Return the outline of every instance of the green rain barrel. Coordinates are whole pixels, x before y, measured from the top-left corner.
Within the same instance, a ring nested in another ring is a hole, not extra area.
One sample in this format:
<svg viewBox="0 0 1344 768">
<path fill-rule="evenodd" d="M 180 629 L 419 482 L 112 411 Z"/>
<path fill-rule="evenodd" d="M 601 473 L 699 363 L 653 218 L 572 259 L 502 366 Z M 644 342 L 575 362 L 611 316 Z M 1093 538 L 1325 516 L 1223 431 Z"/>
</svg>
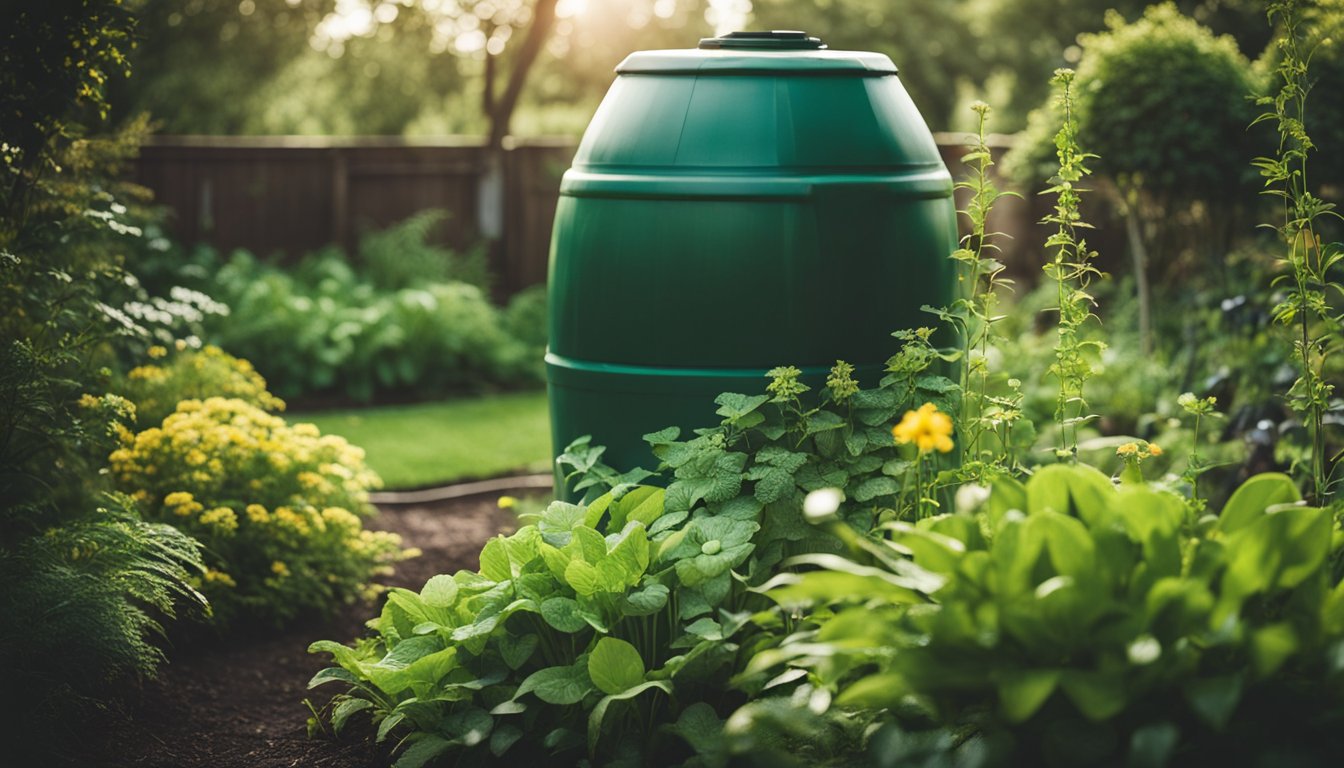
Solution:
<svg viewBox="0 0 1344 768">
<path fill-rule="evenodd" d="M 580 435 L 608 448 L 603 460 L 621 470 L 657 464 L 641 436 L 671 425 L 689 430 L 718 423 L 713 400 L 719 392 L 763 393 L 769 368 L 796 365 L 815 389 L 838 358 L 857 366 L 860 381 L 873 382 L 896 347 L 891 332 L 933 323 L 920 306 L 948 303 L 954 278 L 948 257 L 957 242 L 953 185 L 929 130 L 884 54 L 832 50 L 802 32 L 752 32 L 702 40 L 698 49 L 636 52 L 617 67 L 617 78 L 596 113 L 562 182 L 549 262 L 550 344 L 546 358 L 553 447 L 557 453 Z"/>
</svg>

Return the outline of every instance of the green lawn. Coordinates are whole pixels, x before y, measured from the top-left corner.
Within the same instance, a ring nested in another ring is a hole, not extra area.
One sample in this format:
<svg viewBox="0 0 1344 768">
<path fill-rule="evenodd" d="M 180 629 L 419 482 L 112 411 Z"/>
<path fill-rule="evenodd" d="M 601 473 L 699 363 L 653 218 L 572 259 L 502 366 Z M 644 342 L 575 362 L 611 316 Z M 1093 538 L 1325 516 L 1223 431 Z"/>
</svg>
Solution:
<svg viewBox="0 0 1344 768">
<path fill-rule="evenodd" d="M 490 477 L 520 470 L 544 472 L 550 467 L 550 444 L 546 397 L 544 392 L 526 392 L 422 404 L 288 414 L 291 423 L 312 422 L 325 434 L 338 434 L 366 450 L 368 465 L 382 476 L 387 489 L 404 489 L 460 480 Z"/>
</svg>

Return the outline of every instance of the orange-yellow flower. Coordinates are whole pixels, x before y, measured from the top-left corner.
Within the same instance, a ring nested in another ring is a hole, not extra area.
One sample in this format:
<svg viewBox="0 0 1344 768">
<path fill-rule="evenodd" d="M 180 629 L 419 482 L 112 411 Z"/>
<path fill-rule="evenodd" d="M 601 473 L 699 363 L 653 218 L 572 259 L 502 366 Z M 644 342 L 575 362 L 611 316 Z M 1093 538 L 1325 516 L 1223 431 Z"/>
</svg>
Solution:
<svg viewBox="0 0 1344 768">
<path fill-rule="evenodd" d="M 907 411 L 900 423 L 892 429 L 893 436 L 898 443 L 914 443 L 921 454 L 936 450 L 941 453 L 951 452 L 954 446 L 951 436 L 953 429 L 953 422 L 947 414 L 940 412 L 933 403 L 927 402 L 917 410 Z"/>
</svg>

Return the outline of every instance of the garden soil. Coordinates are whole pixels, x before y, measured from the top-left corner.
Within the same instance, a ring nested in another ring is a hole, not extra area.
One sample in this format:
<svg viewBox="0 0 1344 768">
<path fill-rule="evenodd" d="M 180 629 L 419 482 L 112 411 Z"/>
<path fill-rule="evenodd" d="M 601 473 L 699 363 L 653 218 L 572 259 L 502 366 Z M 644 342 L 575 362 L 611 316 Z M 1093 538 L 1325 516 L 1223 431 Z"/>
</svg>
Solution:
<svg viewBox="0 0 1344 768">
<path fill-rule="evenodd" d="M 319 639 L 351 640 L 365 632 L 362 624 L 376 613 L 374 605 L 352 605 L 328 620 L 300 625 L 281 632 L 253 631 L 244 635 L 171 649 L 157 679 L 143 683 L 124 708 L 71 734 L 67 743 L 53 745 L 59 753 L 51 764 L 98 768 L 365 768 L 389 765 L 388 751 L 371 746 L 368 731 L 351 726 L 341 740 L 307 736 L 305 697 L 321 708 L 340 687 L 334 684 L 308 692 L 307 681 L 329 663 L 329 656 L 307 654 L 308 644 Z M 367 527 L 400 533 L 406 546 L 419 548 L 424 554 L 400 564 L 387 584 L 417 589 L 432 575 L 477 568 L 480 548 L 492 535 L 517 528 L 513 515 L 497 508 L 494 497 L 477 497 L 424 505 L 383 507 Z"/>
</svg>

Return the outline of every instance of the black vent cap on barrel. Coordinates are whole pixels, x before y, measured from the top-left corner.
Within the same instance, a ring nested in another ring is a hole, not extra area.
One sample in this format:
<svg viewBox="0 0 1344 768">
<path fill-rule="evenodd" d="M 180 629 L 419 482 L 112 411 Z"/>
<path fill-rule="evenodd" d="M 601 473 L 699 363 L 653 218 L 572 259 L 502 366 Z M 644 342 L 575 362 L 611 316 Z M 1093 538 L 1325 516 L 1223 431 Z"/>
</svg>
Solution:
<svg viewBox="0 0 1344 768">
<path fill-rule="evenodd" d="M 719 37 L 700 39 L 699 49 L 785 50 L 820 50 L 828 47 L 819 38 L 809 36 L 806 32 L 789 30 L 773 30 L 769 31 L 738 31 Z"/>
</svg>

